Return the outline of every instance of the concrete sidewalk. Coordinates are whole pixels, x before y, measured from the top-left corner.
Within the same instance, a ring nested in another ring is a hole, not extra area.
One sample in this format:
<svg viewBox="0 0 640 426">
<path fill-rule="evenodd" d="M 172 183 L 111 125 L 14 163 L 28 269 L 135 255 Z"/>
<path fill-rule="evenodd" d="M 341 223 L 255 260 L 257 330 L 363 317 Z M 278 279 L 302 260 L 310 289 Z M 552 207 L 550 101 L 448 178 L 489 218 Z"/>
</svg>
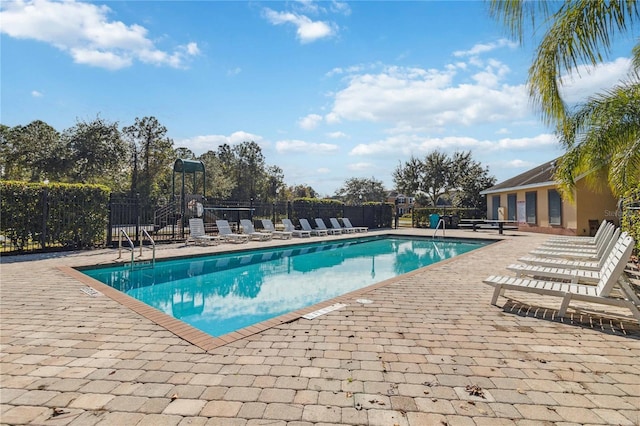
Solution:
<svg viewBox="0 0 640 426">
<path fill-rule="evenodd" d="M 105 295 L 94 297 L 80 290 L 87 286 L 58 267 L 113 263 L 118 254 L 112 250 L 2 258 L 0 297 L 0 420 L 1 424 L 99 425 L 441 425 L 640 424 L 640 328 L 627 311 L 605 306 L 579 304 L 590 310 L 570 311 L 565 319 L 554 318 L 560 299 L 513 292 L 506 294 L 514 300 L 499 299 L 500 308 L 489 304 L 493 288 L 482 283 L 482 279 L 494 273 L 509 274 L 505 267 L 544 241 L 548 236 L 507 231 L 504 237 L 491 233 L 447 230 L 447 236 L 501 238 L 501 242 L 398 278 L 360 294 L 373 302 L 365 305 L 347 297 L 348 306 L 310 320 L 296 318 L 205 351 L 208 346 L 193 344 L 143 315 Z M 166 246 L 157 250 L 160 258 L 250 247 L 225 244 L 216 247 Z M 431 235 L 430 230 L 403 230 L 394 232 Z M 249 243 L 256 248 L 288 242 Z"/>
</svg>

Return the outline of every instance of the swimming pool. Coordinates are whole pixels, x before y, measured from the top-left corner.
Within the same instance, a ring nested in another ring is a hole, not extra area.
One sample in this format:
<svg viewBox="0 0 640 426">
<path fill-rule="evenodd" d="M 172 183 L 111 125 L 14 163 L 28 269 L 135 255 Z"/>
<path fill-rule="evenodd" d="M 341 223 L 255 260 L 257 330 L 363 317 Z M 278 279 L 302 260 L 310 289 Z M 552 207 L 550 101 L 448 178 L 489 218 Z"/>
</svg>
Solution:
<svg viewBox="0 0 640 426">
<path fill-rule="evenodd" d="M 152 268 L 132 268 L 126 265 L 80 270 L 85 274 L 188 324 L 212 336 L 219 336 L 341 295 L 484 246 L 488 242 L 459 240 L 434 240 L 430 238 L 417 238 L 374 236 L 368 237 L 213 255 L 160 261 Z"/>
</svg>

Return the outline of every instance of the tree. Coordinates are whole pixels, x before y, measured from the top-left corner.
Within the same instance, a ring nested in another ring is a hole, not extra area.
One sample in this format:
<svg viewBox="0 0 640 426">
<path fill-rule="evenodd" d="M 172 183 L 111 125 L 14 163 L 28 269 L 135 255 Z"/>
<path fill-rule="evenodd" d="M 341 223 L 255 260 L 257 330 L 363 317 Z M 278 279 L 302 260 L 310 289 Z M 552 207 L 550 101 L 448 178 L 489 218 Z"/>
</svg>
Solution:
<svg viewBox="0 0 640 426">
<path fill-rule="evenodd" d="M 131 192 L 140 194 L 142 198 L 155 198 L 162 192 L 168 193 L 170 185 L 169 170 L 174 154 L 172 140 L 166 136 L 167 131 L 166 127 L 162 126 L 155 117 L 135 118 L 134 125 L 122 128 L 123 134 L 130 144 L 132 155 L 132 161 Z"/>
<path fill-rule="evenodd" d="M 204 163 L 206 174 L 206 185 L 205 187 L 206 195 L 215 198 L 226 198 L 230 196 L 234 184 L 231 178 L 224 173 L 223 164 L 214 151 L 209 151 L 197 158 Z"/>
<path fill-rule="evenodd" d="M 613 88 L 596 95 L 575 106 L 567 105 L 561 95 L 562 73 L 572 74 L 577 72 L 577 66 L 584 64 L 594 66 L 602 62 L 610 53 L 614 36 L 630 32 L 634 23 L 640 16 L 638 2 L 634 0 L 604 1 L 576 0 L 563 2 L 555 9 L 551 8 L 554 3 L 519 0 L 509 1 L 491 0 L 490 11 L 495 19 L 503 23 L 514 37 L 522 42 L 529 34 L 544 31 L 532 65 L 529 70 L 528 86 L 530 96 L 541 111 L 545 123 L 554 125 L 561 141 L 567 151 L 559 162 L 555 177 L 561 181 L 564 194 L 571 198 L 577 177 L 586 172 L 600 171 L 588 174 L 587 179 L 592 183 L 605 175 L 613 194 L 620 195 L 640 182 L 640 124 L 638 119 L 640 60 L 640 44 L 636 44 L 632 52 L 632 70 L 627 80 L 620 82 Z"/>
<path fill-rule="evenodd" d="M 335 196 L 341 199 L 344 203 L 354 205 L 360 204 L 366 202 L 384 202 L 386 199 L 386 191 L 382 181 L 379 181 L 372 177 L 373 178 L 353 178 L 347 179 L 342 187 L 336 191 Z"/>
<path fill-rule="evenodd" d="M 3 129 L 3 155 L 5 163 L 5 179 L 25 179 L 33 182 L 42 181 L 46 179 L 59 181 L 66 177 L 69 164 L 70 153 L 68 147 L 63 141 L 59 132 L 48 124 L 40 120 L 36 120 L 25 126 L 15 126 L 9 130 Z"/>
<path fill-rule="evenodd" d="M 318 193 L 311 186 L 299 184 L 300 185 L 290 186 L 285 190 L 286 196 L 285 198 L 289 199 L 300 198 L 318 198 Z"/>
<path fill-rule="evenodd" d="M 452 200 L 454 205 L 460 207 L 482 209 L 486 207 L 486 202 L 479 192 L 495 184 L 495 178 L 489 175 L 488 169 L 472 159 L 472 152 L 456 152 L 450 157 L 443 153 L 436 150 L 428 154 L 423 161 L 412 156 L 404 165 L 399 165 L 394 172 L 394 183 L 398 191 L 408 196 L 414 196 L 420 204 L 436 205 L 441 197 L 446 197 Z"/>
<path fill-rule="evenodd" d="M 115 190 L 123 190 L 127 184 L 128 174 L 126 168 L 128 155 L 128 147 L 121 137 L 117 122 L 111 123 L 97 116 L 92 122 L 78 121 L 75 126 L 64 131 L 63 137 L 68 145 L 71 152 L 69 170 L 71 180 L 75 183 L 93 183 L 104 184 Z"/>
</svg>

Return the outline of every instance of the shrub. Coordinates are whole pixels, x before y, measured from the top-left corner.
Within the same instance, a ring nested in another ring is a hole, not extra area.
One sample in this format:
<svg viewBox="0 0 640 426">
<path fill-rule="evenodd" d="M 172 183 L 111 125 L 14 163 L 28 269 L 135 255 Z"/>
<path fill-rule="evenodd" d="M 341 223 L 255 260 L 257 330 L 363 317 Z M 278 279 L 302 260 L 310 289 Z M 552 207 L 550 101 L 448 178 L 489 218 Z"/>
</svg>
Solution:
<svg viewBox="0 0 640 426">
<path fill-rule="evenodd" d="M 43 249 L 51 247 L 66 248 L 91 248 L 104 243 L 108 216 L 109 189 L 101 185 L 69 184 L 55 183 L 51 184 L 2 181 L 0 185 L 0 209 L 2 213 L 0 220 L 0 232 L 11 241 L 15 249 L 22 251 L 30 245 L 39 245 Z"/>
</svg>

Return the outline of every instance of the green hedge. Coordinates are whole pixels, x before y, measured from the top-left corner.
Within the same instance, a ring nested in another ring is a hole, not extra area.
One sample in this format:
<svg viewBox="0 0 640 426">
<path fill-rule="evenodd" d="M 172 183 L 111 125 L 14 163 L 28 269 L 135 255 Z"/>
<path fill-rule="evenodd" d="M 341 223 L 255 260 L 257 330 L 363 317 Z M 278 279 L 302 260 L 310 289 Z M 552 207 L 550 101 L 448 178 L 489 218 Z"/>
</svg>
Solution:
<svg viewBox="0 0 640 426">
<path fill-rule="evenodd" d="M 29 248 L 38 247 L 42 249 L 52 248 L 77 249 L 91 248 L 104 244 L 108 217 L 109 188 L 100 185 L 67 184 L 53 183 L 47 184 L 10 181 L 0 181 L 0 232 L 11 244 L 10 251 L 21 251 Z"/>
<path fill-rule="evenodd" d="M 341 217 L 343 211 L 344 203 L 338 200 L 310 198 L 298 198 L 293 200 L 292 205 L 292 218 L 298 220 L 301 218 L 305 218 L 312 220 L 317 217 Z"/>
</svg>

